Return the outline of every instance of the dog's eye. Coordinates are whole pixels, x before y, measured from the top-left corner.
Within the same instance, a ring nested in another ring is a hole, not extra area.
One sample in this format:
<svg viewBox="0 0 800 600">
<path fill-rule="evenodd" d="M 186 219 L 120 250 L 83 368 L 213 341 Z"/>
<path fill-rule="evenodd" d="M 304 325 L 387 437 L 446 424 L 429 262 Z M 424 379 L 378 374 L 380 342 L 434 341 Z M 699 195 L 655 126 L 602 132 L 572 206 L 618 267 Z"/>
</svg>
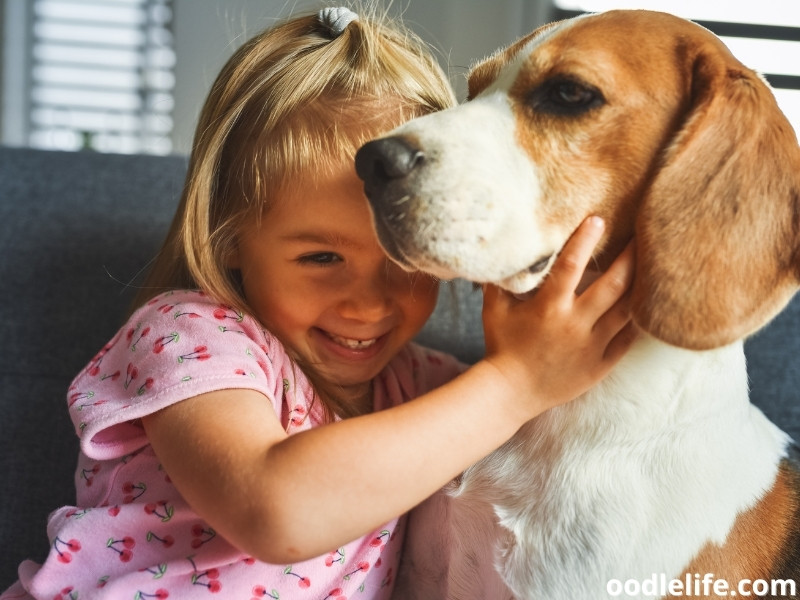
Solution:
<svg viewBox="0 0 800 600">
<path fill-rule="evenodd" d="M 603 104 L 605 100 L 601 93 L 594 87 L 572 79 L 564 78 L 556 78 L 547 81 L 533 90 L 528 97 L 528 104 L 538 112 L 567 116 L 577 116 Z"/>
</svg>

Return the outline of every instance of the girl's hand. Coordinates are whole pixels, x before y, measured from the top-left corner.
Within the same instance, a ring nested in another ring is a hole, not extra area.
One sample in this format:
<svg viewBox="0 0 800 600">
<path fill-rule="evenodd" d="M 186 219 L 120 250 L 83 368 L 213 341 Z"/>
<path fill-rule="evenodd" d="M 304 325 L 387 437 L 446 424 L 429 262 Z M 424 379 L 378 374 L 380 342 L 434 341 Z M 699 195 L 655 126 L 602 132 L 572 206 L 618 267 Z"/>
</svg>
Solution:
<svg viewBox="0 0 800 600">
<path fill-rule="evenodd" d="M 609 269 L 579 295 L 577 291 L 594 249 L 604 230 L 604 223 L 599 217 L 589 217 L 576 231 L 564 247 L 544 282 L 532 297 L 522 301 L 494 286 L 485 287 L 483 316 L 487 351 L 486 361 L 494 365 L 508 382 L 524 421 L 547 409 L 574 399 L 600 381 L 627 351 L 636 337 L 636 331 L 630 316 L 630 285 L 633 277 L 634 261 L 632 244 L 618 257 Z"/>
</svg>

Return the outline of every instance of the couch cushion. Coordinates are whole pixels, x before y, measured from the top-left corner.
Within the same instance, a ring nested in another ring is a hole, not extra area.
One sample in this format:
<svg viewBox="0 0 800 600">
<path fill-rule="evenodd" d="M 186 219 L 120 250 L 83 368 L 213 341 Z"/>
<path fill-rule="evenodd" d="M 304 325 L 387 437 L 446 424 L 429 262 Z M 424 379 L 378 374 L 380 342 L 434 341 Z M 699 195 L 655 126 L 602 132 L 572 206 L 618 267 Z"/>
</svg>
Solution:
<svg viewBox="0 0 800 600">
<path fill-rule="evenodd" d="M 77 455 L 77 440 L 66 411 L 66 393 L 69 382 L 118 329 L 132 299 L 139 274 L 156 253 L 173 214 L 182 186 L 185 169 L 184 158 L 106 155 L 0 148 L 0 338 L 3 342 L 0 363 L 0 402 L 2 406 L 4 435 L 0 436 L 0 471 L 5 479 L 0 518 L 0 591 L 16 578 L 16 566 L 24 557 L 42 558 L 47 553 L 46 518 L 50 510 L 74 502 L 73 474 Z"/>
</svg>

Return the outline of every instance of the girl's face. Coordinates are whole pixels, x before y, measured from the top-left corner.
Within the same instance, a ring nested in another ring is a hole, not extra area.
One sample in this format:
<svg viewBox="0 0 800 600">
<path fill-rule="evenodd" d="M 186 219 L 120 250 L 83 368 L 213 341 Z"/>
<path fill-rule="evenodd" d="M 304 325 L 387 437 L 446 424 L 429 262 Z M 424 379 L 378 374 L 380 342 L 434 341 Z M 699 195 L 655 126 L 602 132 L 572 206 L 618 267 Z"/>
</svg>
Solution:
<svg viewBox="0 0 800 600">
<path fill-rule="evenodd" d="M 330 175 L 317 177 L 315 183 L 302 183 L 272 204 L 260 224 L 247 227 L 241 236 L 233 266 L 241 270 L 245 298 L 260 322 L 286 344 L 325 381 L 343 388 L 348 397 L 364 399 L 369 391 L 370 380 L 376 376 L 405 343 L 414 337 L 428 319 L 436 303 L 438 284 L 432 277 L 418 272 L 408 273 L 389 260 L 377 242 L 362 184 L 349 163 Z"/>
</svg>

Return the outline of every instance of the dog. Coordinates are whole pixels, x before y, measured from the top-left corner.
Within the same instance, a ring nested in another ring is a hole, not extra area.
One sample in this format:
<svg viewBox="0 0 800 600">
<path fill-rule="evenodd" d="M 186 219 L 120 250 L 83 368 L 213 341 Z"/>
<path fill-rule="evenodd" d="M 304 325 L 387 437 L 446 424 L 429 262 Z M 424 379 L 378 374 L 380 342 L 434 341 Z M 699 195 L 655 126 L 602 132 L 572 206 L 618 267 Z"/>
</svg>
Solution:
<svg viewBox="0 0 800 600">
<path fill-rule="evenodd" d="M 742 340 L 768 323 L 787 303 L 800 285 L 800 149 L 794 132 L 762 77 L 740 63 L 717 37 L 698 25 L 665 13 L 634 10 L 592 14 L 546 25 L 473 67 L 465 104 L 416 119 L 359 149 L 356 160 L 381 244 L 397 263 L 447 279 L 457 277 L 496 284 L 516 294 L 539 286 L 571 233 L 590 213 L 603 217 L 608 227 L 593 259 L 601 271 L 633 239 L 636 256 L 631 313 L 641 336 L 611 374 L 588 393 L 525 424 L 510 442 L 464 472 L 456 482 L 412 512 L 406 553 L 395 598 L 430 600 L 595 600 L 608 597 L 732 597 L 736 583 L 781 580 L 787 598 L 800 578 L 800 465 L 793 441 L 750 403 Z"/>
</svg>

